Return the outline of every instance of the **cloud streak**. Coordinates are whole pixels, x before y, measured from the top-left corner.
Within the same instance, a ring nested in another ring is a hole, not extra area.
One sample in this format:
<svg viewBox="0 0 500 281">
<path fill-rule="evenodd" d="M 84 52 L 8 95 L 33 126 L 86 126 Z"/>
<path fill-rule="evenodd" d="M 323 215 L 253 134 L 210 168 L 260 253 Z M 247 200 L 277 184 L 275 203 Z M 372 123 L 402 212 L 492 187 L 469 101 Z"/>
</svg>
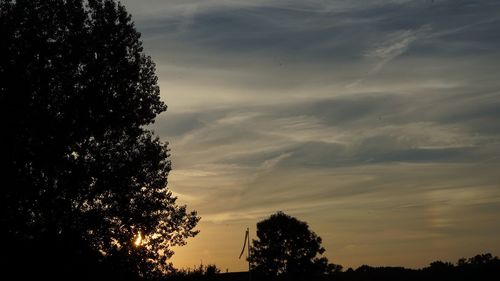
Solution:
<svg viewBox="0 0 500 281">
<path fill-rule="evenodd" d="M 380 60 L 376 65 L 369 73 L 372 74 L 381 70 L 383 66 L 404 53 L 411 45 L 415 41 L 424 37 L 431 32 L 432 28 L 430 25 L 427 24 L 415 30 L 407 30 L 394 33 L 389 35 L 387 39 L 371 50 L 366 53 L 367 58 L 375 58 Z"/>
</svg>

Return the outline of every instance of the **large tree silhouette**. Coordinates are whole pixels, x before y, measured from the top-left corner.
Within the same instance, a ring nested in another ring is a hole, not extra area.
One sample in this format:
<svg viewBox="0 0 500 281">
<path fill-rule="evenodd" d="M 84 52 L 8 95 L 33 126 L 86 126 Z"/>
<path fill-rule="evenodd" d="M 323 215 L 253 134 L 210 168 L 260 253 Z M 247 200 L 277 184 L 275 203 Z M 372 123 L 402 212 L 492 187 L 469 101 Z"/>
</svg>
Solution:
<svg viewBox="0 0 500 281">
<path fill-rule="evenodd" d="M 102 270 L 143 274 L 168 270 L 171 266 L 168 261 L 172 254 L 171 246 L 184 244 L 186 238 L 196 235 L 194 228 L 199 219 L 195 212 L 187 212 L 185 206 L 176 205 L 176 199 L 166 187 L 170 169 L 169 150 L 147 127 L 158 114 L 166 110 L 166 105 L 160 100 L 154 63 L 144 54 L 140 37 L 124 7 L 111 0 L 0 0 L 0 110 L 2 125 L 1 144 L 0 239 L 5 242 L 1 252 L 4 270 L 14 271 L 25 268 L 50 274 L 73 274 L 79 270 L 85 272 L 100 265 Z"/>
<path fill-rule="evenodd" d="M 329 264 L 326 257 L 321 257 L 325 250 L 321 245 L 322 239 L 309 229 L 308 224 L 286 214 L 282 212 L 277 212 L 266 219 L 261 221 L 257 225 L 257 236 L 258 240 L 253 240 L 250 258 L 251 266 L 255 272 L 269 277 L 282 276 L 290 278 L 307 276 L 320 275 L 340 270 L 339 266 Z"/>
</svg>

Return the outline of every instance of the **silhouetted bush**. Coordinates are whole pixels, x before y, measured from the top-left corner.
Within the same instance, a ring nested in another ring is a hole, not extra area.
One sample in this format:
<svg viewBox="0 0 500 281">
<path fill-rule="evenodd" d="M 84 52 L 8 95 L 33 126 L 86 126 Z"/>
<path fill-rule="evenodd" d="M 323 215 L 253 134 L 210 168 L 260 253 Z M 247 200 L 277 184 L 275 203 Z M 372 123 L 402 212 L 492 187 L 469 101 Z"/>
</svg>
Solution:
<svg viewBox="0 0 500 281">
<path fill-rule="evenodd" d="M 181 269 L 175 270 L 167 275 L 165 279 L 173 281 L 193 281 L 197 280 L 204 281 L 214 281 L 220 279 L 220 269 L 216 265 L 210 264 L 208 265 L 200 265 L 194 268 Z"/>
</svg>

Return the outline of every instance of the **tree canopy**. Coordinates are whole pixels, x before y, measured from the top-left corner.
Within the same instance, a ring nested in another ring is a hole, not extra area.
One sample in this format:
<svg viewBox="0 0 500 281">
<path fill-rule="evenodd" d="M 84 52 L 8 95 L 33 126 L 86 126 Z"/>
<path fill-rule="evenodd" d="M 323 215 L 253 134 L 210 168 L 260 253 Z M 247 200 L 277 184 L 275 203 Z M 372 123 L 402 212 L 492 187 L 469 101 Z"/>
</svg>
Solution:
<svg viewBox="0 0 500 281">
<path fill-rule="evenodd" d="M 101 269 L 131 272 L 140 275 L 164 272 L 172 267 L 168 260 L 173 254 L 171 247 L 184 244 L 186 239 L 196 235 L 197 214 L 176 203 L 176 198 L 167 188 L 167 177 L 171 167 L 168 145 L 160 141 L 148 127 L 167 107 L 160 99 L 154 62 L 144 53 L 139 34 L 124 6 L 111 0 L 0 0 L 0 112 L 3 124 L 0 151 L 2 186 L 0 193 L 0 239 L 9 243 L 1 252 L 4 269 L 14 271 L 22 260 L 22 268 L 31 267 L 41 271 L 73 274 L 77 271 L 88 272 L 84 265 L 103 265 Z"/>
<path fill-rule="evenodd" d="M 306 274 L 310 276 L 314 274 L 324 274 L 336 270 L 340 270 L 337 266 L 328 263 L 327 257 L 321 257 L 325 250 L 321 245 L 322 239 L 309 229 L 308 224 L 286 214 L 282 212 L 277 212 L 266 219 L 257 223 L 257 240 L 253 240 L 249 259 L 253 270 L 258 273 L 268 276 L 281 276 L 290 277 L 299 276 Z"/>
</svg>

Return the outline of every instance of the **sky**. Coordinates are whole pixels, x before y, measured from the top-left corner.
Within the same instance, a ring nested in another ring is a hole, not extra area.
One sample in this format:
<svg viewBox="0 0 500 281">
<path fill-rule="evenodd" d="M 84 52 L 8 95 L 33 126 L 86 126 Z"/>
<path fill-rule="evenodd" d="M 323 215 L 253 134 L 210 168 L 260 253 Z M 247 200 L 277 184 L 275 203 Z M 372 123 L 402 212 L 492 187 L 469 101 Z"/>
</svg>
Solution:
<svg viewBox="0 0 500 281">
<path fill-rule="evenodd" d="M 168 106 L 167 112 L 159 116 L 152 127 L 161 139 L 170 143 L 173 165 L 168 186 L 190 210 L 197 210 L 202 218 L 198 226 L 199 235 L 188 240 L 187 246 L 176 248 L 173 260 L 175 267 L 191 267 L 201 264 L 215 264 L 224 271 L 244 271 L 249 267 L 244 259 L 238 260 L 247 226 L 254 239 L 256 223 L 279 210 L 307 222 L 312 230 L 321 237 L 330 262 L 356 268 L 360 265 L 422 267 L 436 260 L 452 261 L 482 253 L 500 254 L 500 1 L 444 0 L 309 0 L 244 1 L 236 0 L 123 0 L 142 36 L 146 53 L 156 62 L 162 98 Z"/>
</svg>

